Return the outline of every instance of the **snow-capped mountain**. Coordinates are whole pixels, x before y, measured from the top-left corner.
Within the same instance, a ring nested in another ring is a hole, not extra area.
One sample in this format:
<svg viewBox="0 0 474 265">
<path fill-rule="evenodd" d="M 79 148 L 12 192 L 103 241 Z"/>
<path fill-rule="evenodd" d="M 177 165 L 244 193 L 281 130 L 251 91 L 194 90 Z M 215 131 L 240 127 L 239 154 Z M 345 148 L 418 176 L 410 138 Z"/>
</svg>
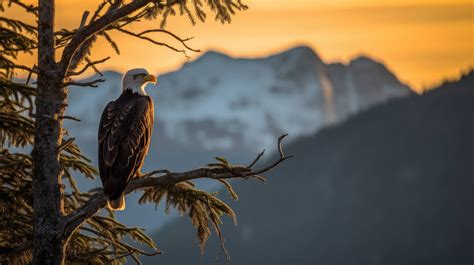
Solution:
<svg viewBox="0 0 474 265">
<path fill-rule="evenodd" d="M 217 52 L 208 52 L 193 62 L 184 64 L 180 70 L 159 76 L 157 86 L 148 86 L 147 91 L 155 100 L 156 119 L 166 136 L 184 145 L 200 143 L 206 149 L 226 150 L 242 146 L 259 149 L 271 147 L 276 137 L 283 132 L 289 133 L 293 138 L 314 133 L 319 128 L 329 123 L 341 120 L 351 114 L 375 104 L 410 93 L 410 89 L 398 81 L 394 75 L 387 70 L 385 66 L 366 57 L 359 57 L 346 65 L 338 63 L 327 65 L 308 47 L 297 47 L 279 54 L 264 58 L 250 59 L 233 58 Z M 105 78 L 107 82 L 94 89 L 82 89 L 80 94 L 74 88 L 71 92 L 71 103 L 70 113 L 80 117 L 83 121 L 81 128 L 85 126 L 96 128 L 99 116 L 106 103 L 119 95 L 121 74 L 106 71 Z M 95 136 L 96 130 L 86 130 Z"/>
<path fill-rule="evenodd" d="M 401 82 L 381 64 L 365 57 L 358 58 L 347 64 L 325 64 L 312 49 L 305 47 L 297 47 L 278 54 L 263 58 L 249 59 L 235 58 L 213 51 L 206 53 L 194 61 L 184 64 L 181 69 L 158 76 L 158 85 L 148 85 L 146 92 L 154 98 L 155 106 L 155 125 L 150 151 L 145 164 L 145 171 L 158 168 L 168 168 L 174 170 L 182 170 L 212 162 L 212 158 L 217 155 L 223 155 L 238 163 L 247 163 L 251 156 L 264 149 L 274 150 L 276 139 L 281 133 L 290 133 L 290 139 L 312 134 L 325 125 L 342 120 L 352 113 L 389 99 L 411 93 L 409 88 Z M 121 91 L 121 74 L 111 71 L 103 73 L 106 81 L 97 88 L 70 88 L 68 114 L 80 118 L 82 122 L 67 121 L 66 126 L 77 139 L 84 152 L 95 161 L 97 154 L 97 133 L 99 120 L 103 109 L 108 102 L 118 97 Z M 136 204 L 129 204 L 125 218 L 138 209 Z M 147 227 L 151 227 L 139 221 L 132 224 Z"/>
<path fill-rule="evenodd" d="M 160 76 L 158 80 L 158 87 L 149 89 L 150 93 L 157 101 L 157 117 L 166 125 L 166 135 L 172 135 L 184 144 L 200 141 L 207 149 L 231 149 L 242 145 L 259 149 L 271 147 L 276 137 L 283 132 L 289 133 L 293 138 L 314 133 L 319 128 L 329 123 L 340 120 L 355 112 L 388 99 L 408 94 L 410 89 L 399 82 L 394 75 L 387 70 L 384 65 L 364 57 L 358 58 L 347 65 L 337 64 L 326 66 L 316 54 L 309 47 L 298 47 L 267 58 L 251 59 L 234 59 L 216 52 L 209 52 L 193 62 L 186 64 L 178 71 Z"/>
<path fill-rule="evenodd" d="M 193 62 L 184 65 L 181 70 L 160 76 L 157 89 L 149 89 L 151 95 L 157 97 L 157 117 L 165 123 L 167 135 L 173 135 L 183 143 L 200 142 L 208 149 L 228 149 L 243 145 L 260 149 L 271 147 L 276 137 L 284 131 L 295 137 L 304 134 L 309 134 L 325 124 L 327 111 L 324 109 L 326 104 L 320 79 L 325 65 L 311 49 L 301 47 L 268 58 L 254 59 L 236 59 L 214 52 L 209 52 Z"/>
<path fill-rule="evenodd" d="M 352 60 L 346 65 L 339 63 L 334 63 L 327 66 L 328 73 L 332 82 L 335 107 L 339 120 L 375 104 L 383 102 L 389 99 L 407 95 L 409 88 L 401 83 L 383 64 L 375 61 L 365 56 L 361 56 Z"/>
</svg>

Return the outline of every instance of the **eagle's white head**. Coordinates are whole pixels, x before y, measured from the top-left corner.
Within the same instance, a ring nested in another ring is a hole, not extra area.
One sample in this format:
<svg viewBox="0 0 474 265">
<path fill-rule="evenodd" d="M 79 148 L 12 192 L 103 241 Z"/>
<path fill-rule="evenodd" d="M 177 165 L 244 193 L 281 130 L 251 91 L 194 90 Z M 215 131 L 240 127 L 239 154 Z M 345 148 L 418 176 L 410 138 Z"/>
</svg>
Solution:
<svg viewBox="0 0 474 265">
<path fill-rule="evenodd" d="M 137 93 L 141 95 L 146 95 L 146 93 L 144 89 L 146 84 L 150 82 L 155 83 L 156 83 L 156 77 L 153 75 L 149 74 L 147 70 L 142 68 L 138 68 L 136 69 L 132 69 L 127 71 L 124 75 L 122 79 L 122 92 L 128 89 L 132 90 L 135 93 Z"/>
</svg>

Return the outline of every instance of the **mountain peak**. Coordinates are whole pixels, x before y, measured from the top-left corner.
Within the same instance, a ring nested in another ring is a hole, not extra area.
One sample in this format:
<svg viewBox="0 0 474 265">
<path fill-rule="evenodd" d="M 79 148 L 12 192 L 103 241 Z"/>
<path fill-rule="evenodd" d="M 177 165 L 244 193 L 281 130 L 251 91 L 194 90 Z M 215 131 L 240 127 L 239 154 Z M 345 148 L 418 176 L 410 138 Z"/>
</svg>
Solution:
<svg viewBox="0 0 474 265">
<path fill-rule="evenodd" d="M 231 57 L 221 52 L 214 50 L 210 50 L 206 52 L 195 61 L 208 60 L 216 60 L 231 59 Z"/>
<path fill-rule="evenodd" d="M 347 65 L 348 69 L 350 69 L 357 78 L 364 79 L 365 74 L 368 72 L 372 72 L 374 76 L 368 77 L 367 81 L 371 80 L 373 86 L 373 82 L 375 82 L 374 78 L 381 80 L 385 83 L 389 83 L 396 86 L 402 86 L 404 90 L 409 89 L 407 85 L 403 84 L 391 70 L 381 61 L 379 61 L 367 55 L 359 55 L 350 61 Z"/>
<path fill-rule="evenodd" d="M 320 61 L 319 57 L 315 51 L 311 48 L 309 46 L 301 45 L 302 46 L 297 46 L 271 56 L 268 58 L 283 57 L 300 57 L 310 59 L 316 58 Z"/>
<path fill-rule="evenodd" d="M 361 54 L 354 58 L 349 62 L 348 66 L 357 66 L 355 67 L 362 66 L 371 66 L 369 65 L 378 66 L 383 66 L 385 67 L 383 63 L 376 60 L 367 55 Z"/>
<path fill-rule="evenodd" d="M 315 51 L 310 47 L 305 45 L 300 45 L 302 46 L 297 46 L 289 49 L 283 53 L 296 54 L 301 54 L 308 55 L 317 56 Z"/>
<path fill-rule="evenodd" d="M 217 51 L 213 50 L 206 51 L 203 55 L 199 57 L 196 61 L 207 60 L 216 60 L 235 59 L 239 60 L 240 59 L 248 60 L 257 59 L 266 59 L 278 57 L 297 57 L 316 58 L 320 58 L 316 53 L 311 47 L 303 45 L 299 45 L 301 46 L 296 46 L 289 49 L 283 51 L 279 53 L 273 54 L 267 57 L 243 58 L 234 58 L 222 52 Z"/>
</svg>

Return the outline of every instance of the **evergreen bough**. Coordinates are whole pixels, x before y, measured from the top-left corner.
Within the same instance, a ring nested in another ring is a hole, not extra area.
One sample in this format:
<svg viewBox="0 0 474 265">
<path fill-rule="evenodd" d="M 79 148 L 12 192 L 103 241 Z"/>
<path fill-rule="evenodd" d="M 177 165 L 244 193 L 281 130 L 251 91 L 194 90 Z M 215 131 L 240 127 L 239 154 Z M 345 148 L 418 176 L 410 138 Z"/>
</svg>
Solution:
<svg viewBox="0 0 474 265">
<path fill-rule="evenodd" d="M 73 30 L 62 29 L 51 35 L 49 16 L 54 19 L 54 1 L 39 1 L 39 7 L 26 4 L 19 0 L 12 0 L 0 3 L 0 12 L 4 12 L 13 5 L 36 17 L 39 27 L 11 18 L 0 16 L 0 264 L 123 264 L 128 256 L 139 264 L 140 255 L 155 255 L 161 253 L 151 238 L 140 228 L 129 227 L 117 221 L 113 212 L 104 207 L 106 199 L 100 187 L 83 193 L 76 185 L 72 172 L 77 172 L 89 179 L 94 179 L 99 174 L 88 158 L 83 155 L 75 140 L 61 124 L 64 119 L 80 120 L 63 115 L 68 104 L 62 102 L 56 109 L 43 102 L 58 93 L 58 101 L 66 102 L 68 86 L 94 86 L 105 80 L 99 79 L 88 82 L 76 82 L 71 79 L 93 69 L 101 76 L 97 65 L 106 61 L 109 57 L 99 60 L 92 60 L 92 48 L 97 38 L 104 38 L 118 55 L 120 46 L 110 37 L 110 31 L 115 30 L 187 55 L 189 51 L 199 52 L 186 43 L 192 38 L 182 38 L 165 29 L 169 17 L 175 15 L 186 15 L 193 24 L 206 18 L 206 8 L 215 14 L 215 19 L 223 23 L 229 23 L 236 11 L 248 8 L 238 0 L 221 0 L 165 1 L 135 0 L 127 2 L 119 0 L 107 0 L 100 3 L 92 15 L 87 10 L 83 15 L 79 27 Z M 172 206 L 182 214 L 187 214 L 196 230 L 202 253 L 212 228 L 219 237 L 224 252 L 228 257 L 220 227 L 223 215 L 229 216 L 236 223 L 236 213 L 214 194 L 196 188 L 191 180 L 199 178 L 211 178 L 223 184 L 233 199 L 237 200 L 237 195 L 227 180 L 233 178 L 266 180 L 261 174 L 271 169 L 290 157 L 283 154 L 281 142 L 286 135 L 282 135 L 278 141 L 279 158 L 270 165 L 260 169 L 253 169 L 263 152 L 248 166 L 230 164 L 223 158 L 217 157 L 216 162 L 201 168 L 181 173 L 164 170 L 156 170 L 131 181 L 125 192 L 143 191 L 138 203 L 165 203 L 167 212 Z M 161 18 L 160 28 L 133 33 L 127 26 L 140 20 Z M 38 54 L 38 65 L 32 67 L 21 65 L 18 59 L 20 53 Z M 164 34 L 175 39 L 183 47 L 179 48 L 149 37 L 152 33 Z M 58 161 L 47 166 L 59 173 L 49 176 L 40 161 Z M 64 48 L 59 61 L 40 59 L 44 56 L 51 59 L 59 48 Z M 54 132 L 53 137 L 36 126 L 44 126 Z M 27 77 L 19 80 L 16 74 L 20 71 L 27 72 Z M 40 146 L 50 147 L 56 152 L 50 152 Z M 52 187 L 37 187 L 46 183 Z M 47 212 L 48 206 L 55 211 Z"/>
</svg>

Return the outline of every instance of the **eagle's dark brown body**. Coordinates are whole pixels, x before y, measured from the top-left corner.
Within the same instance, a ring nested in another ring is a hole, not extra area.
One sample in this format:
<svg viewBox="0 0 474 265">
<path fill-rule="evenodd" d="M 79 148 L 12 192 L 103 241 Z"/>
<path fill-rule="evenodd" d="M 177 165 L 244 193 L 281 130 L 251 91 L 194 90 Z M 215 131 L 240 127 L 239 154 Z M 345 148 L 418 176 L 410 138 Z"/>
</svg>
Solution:
<svg viewBox="0 0 474 265">
<path fill-rule="evenodd" d="M 132 90 L 126 89 L 122 93 L 118 99 L 109 103 L 104 110 L 100 121 L 98 138 L 99 166 L 100 175 L 103 185 L 105 194 L 109 200 L 109 207 L 116 210 L 124 209 L 125 205 L 123 197 L 123 191 L 130 180 L 139 173 L 142 166 L 150 144 L 154 118 L 154 107 L 151 97 L 132 92 Z"/>
</svg>

